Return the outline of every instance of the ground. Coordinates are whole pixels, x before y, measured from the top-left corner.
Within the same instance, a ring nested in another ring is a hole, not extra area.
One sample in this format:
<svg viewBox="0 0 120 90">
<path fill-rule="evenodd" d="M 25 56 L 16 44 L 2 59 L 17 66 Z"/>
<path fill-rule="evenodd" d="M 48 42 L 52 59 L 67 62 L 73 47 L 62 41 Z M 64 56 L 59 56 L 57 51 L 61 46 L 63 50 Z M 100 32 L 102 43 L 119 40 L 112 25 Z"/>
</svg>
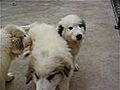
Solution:
<svg viewBox="0 0 120 90">
<path fill-rule="evenodd" d="M 110 0 L 42 0 L 44 1 L 38 0 L 2 0 L 1 3 L 0 21 L 1 20 L 0 26 L 3 27 L 7 24 L 25 25 L 30 24 L 36 21 L 49 23 L 52 24 L 56 25 L 59 20 L 66 15 L 71 14 L 76 14 L 80 16 L 86 21 L 87 27 L 86 37 L 85 38 L 79 53 L 76 59 L 80 67 L 79 71 L 74 73 L 71 80 L 70 85 L 70 90 L 120 90 L 119 86 L 119 61 L 120 51 L 119 53 L 120 47 L 120 38 L 118 34 L 117 30 L 114 29 L 115 21 Z M 14 81 L 6 85 L 7 86 L 7 90 L 34 90 L 35 86 L 32 82 L 28 85 L 25 84 L 25 76 L 27 64 L 27 61 L 23 60 L 19 60 L 19 58 L 13 62 L 11 66 L 10 71 L 14 72 L 15 77 Z M 12 3 L 14 2 L 15 4 Z"/>
</svg>

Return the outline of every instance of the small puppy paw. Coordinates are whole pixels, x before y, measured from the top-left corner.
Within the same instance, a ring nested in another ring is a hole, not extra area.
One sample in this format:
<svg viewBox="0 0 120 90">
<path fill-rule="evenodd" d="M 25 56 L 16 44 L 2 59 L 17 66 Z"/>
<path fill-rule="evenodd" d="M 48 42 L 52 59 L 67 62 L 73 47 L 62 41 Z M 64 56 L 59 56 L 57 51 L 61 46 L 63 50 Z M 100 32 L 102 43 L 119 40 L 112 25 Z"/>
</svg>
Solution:
<svg viewBox="0 0 120 90">
<path fill-rule="evenodd" d="M 14 75 L 13 75 L 10 73 L 8 73 L 7 76 L 6 83 L 9 83 L 10 82 L 15 78 Z"/>
<path fill-rule="evenodd" d="M 79 65 L 77 64 L 75 64 L 75 67 L 74 72 L 75 72 L 79 71 Z"/>
</svg>

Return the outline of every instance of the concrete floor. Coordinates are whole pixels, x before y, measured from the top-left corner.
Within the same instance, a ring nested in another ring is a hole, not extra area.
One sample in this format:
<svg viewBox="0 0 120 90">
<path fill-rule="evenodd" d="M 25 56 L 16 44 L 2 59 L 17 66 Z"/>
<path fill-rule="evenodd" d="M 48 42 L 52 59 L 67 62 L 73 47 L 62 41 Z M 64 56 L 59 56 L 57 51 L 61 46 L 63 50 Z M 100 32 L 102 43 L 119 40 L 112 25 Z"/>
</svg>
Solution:
<svg viewBox="0 0 120 90">
<path fill-rule="evenodd" d="M 110 0 L 42 0 L 44 1 L 39 0 L 14 0 L 15 2 L 16 1 L 16 6 L 12 6 L 11 4 L 13 0 L 3 0 L 4 1 L 0 1 L 1 3 L 1 11 L 0 18 L 1 22 L 0 26 L 2 27 L 9 23 L 20 25 L 24 25 L 32 23 L 35 21 L 44 22 L 52 24 L 56 24 L 60 19 L 66 15 L 71 14 L 76 14 L 80 16 L 86 20 L 87 26 L 87 30 L 86 37 L 83 42 L 82 47 L 79 54 L 77 58 L 77 61 L 80 66 L 80 68 L 79 72 L 75 72 L 71 80 L 70 90 L 120 90 L 119 85 L 119 69 L 120 43 L 120 38 L 117 31 L 113 29 L 115 24 L 114 16 L 111 5 Z M 27 64 L 27 61 L 23 60 L 17 60 L 12 63 L 10 70 L 14 73 L 15 77 L 14 81 L 6 85 L 7 86 L 7 90 L 34 90 L 35 87 L 33 83 L 28 84 L 30 85 L 25 85 L 25 76 Z"/>
</svg>

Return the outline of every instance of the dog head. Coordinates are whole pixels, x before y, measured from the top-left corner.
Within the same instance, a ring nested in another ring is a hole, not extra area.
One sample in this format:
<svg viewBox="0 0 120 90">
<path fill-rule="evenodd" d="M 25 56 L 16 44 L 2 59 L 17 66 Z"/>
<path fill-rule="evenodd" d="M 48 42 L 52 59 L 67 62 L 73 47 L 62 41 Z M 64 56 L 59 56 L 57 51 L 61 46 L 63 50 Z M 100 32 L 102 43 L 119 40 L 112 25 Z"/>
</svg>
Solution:
<svg viewBox="0 0 120 90">
<path fill-rule="evenodd" d="M 4 29 L 7 33 L 7 34 L 11 35 L 9 37 L 11 41 L 10 40 L 11 44 L 11 53 L 15 55 L 17 55 L 21 54 L 24 50 L 25 49 L 31 46 L 32 42 L 30 38 L 26 33 L 24 29 L 18 26 L 14 25 L 7 25 Z"/>
<path fill-rule="evenodd" d="M 61 22 L 60 20 L 59 25 L 57 29 L 59 34 L 61 35 L 59 36 L 62 36 L 65 40 L 69 41 L 70 40 L 77 41 L 81 41 L 84 37 L 85 32 L 86 30 L 86 26 L 85 21 L 80 19 L 77 15 L 69 15 L 61 19 Z"/>
<path fill-rule="evenodd" d="M 37 60 L 33 57 L 31 57 L 32 59 L 29 64 L 28 69 L 26 76 L 26 84 L 28 84 L 31 80 L 35 80 L 34 81 L 36 85 L 36 90 L 60 90 L 57 88 L 61 88 L 59 87 L 60 83 L 61 81 L 62 83 L 63 78 L 67 78 L 70 77 L 71 70 L 72 70 L 70 65 L 67 63 L 63 62 L 62 63 L 60 59 L 60 62 L 58 59 L 60 58 L 55 58 L 57 59 L 56 61 L 58 60 L 58 62 L 49 61 L 48 59 L 47 63 L 44 59 L 44 63 L 42 60 L 41 63 L 43 63 L 39 66 L 42 67 L 40 68 L 37 66 L 35 65 L 38 65 L 38 61 L 37 64 L 35 61 Z M 44 69 L 40 69 L 42 68 L 43 65 Z M 49 69 L 47 68 L 48 66 L 49 68 Z"/>
</svg>

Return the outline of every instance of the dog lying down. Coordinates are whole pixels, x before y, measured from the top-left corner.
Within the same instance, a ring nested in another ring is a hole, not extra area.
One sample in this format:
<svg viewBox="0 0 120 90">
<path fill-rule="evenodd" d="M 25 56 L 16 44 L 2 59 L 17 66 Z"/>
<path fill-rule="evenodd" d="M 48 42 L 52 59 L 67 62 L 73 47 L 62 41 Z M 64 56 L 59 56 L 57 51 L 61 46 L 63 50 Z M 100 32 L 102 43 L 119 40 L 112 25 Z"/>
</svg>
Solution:
<svg viewBox="0 0 120 90">
<path fill-rule="evenodd" d="M 79 16 L 75 15 L 69 15 L 65 16 L 65 17 L 60 20 L 62 21 L 59 21 L 57 30 L 58 30 L 59 35 L 64 38 L 64 41 L 65 39 L 68 45 L 71 50 L 71 52 L 75 60 L 75 57 L 78 53 L 81 46 L 82 41 L 84 37 L 84 35 L 86 31 L 86 26 L 85 21 L 80 18 Z M 79 67 L 76 63 L 75 66 L 75 71 L 78 71 Z"/>
<path fill-rule="evenodd" d="M 30 61 L 28 68 L 28 72 L 26 77 L 27 79 L 26 85 L 27 84 L 32 80 L 35 82 L 36 86 L 36 90 L 69 90 L 69 82 L 72 75 L 74 69 L 73 62 L 73 58 L 71 54 L 67 44 L 63 38 L 59 36 L 55 27 L 51 26 L 52 25 L 44 24 L 34 23 L 34 24 L 30 26 L 29 33 L 30 37 L 32 41 L 32 51 L 28 53 L 26 53 L 25 52 L 25 57 L 26 55 L 27 54 L 27 57 Z"/>
</svg>

